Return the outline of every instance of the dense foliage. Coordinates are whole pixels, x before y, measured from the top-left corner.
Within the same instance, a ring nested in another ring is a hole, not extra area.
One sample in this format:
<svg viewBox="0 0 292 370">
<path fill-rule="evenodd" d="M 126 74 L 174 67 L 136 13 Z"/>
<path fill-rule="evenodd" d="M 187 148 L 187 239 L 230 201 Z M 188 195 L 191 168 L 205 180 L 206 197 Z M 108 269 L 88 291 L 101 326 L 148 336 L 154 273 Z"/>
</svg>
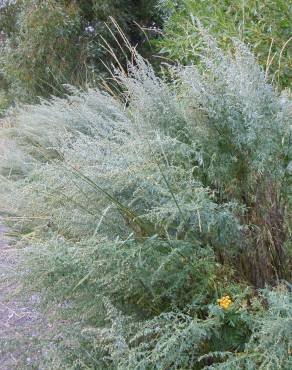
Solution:
<svg viewBox="0 0 292 370">
<path fill-rule="evenodd" d="M 158 12 L 154 12 L 154 1 L 148 1 L 140 0 L 136 1 L 98 0 L 88 1 L 78 0 L 74 1 L 38 0 L 17 0 L 9 3 L 0 10 L 0 29 L 5 40 L 5 46 L 2 52 L 2 60 L 3 78 L 8 82 L 10 94 L 15 98 L 25 101 L 33 101 L 39 96 L 59 95 L 64 93 L 63 84 L 68 83 L 80 86 L 95 83 L 103 77 L 107 70 L 104 66 L 107 57 L 112 63 L 113 57 L 106 51 L 110 50 L 117 55 L 122 64 L 125 58 L 120 46 L 124 44 L 118 37 L 109 17 L 114 17 L 133 45 L 139 44 L 146 55 L 149 43 L 146 43 L 144 34 L 141 30 L 142 26 L 148 26 L 152 23 L 159 20 Z"/>
<path fill-rule="evenodd" d="M 4 122 L 7 127 L 2 132 L 10 147 L 1 163 L 3 204 L 9 217 L 16 220 L 10 225 L 21 240 L 23 267 L 19 271 L 27 289 L 40 292 L 48 313 L 58 313 L 57 323 L 43 339 L 39 367 L 51 369 L 242 369 L 290 369 L 292 364 L 291 351 L 291 314 L 292 307 L 288 267 L 291 248 L 290 199 L 289 189 L 291 156 L 291 98 L 288 93 L 280 95 L 266 82 L 264 73 L 246 47 L 236 41 L 233 55 L 221 52 L 214 41 L 203 36 L 204 48 L 199 67 L 192 66 L 169 69 L 166 81 L 156 76 L 151 66 L 135 53 L 127 72 L 116 72 L 115 78 L 124 92 L 122 97 L 111 96 L 97 88 L 84 92 L 71 88 L 67 99 L 54 98 L 35 106 L 24 107 Z"/>
<path fill-rule="evenodd" d="M 209 1 L 201 0 L 182 0 L 178 1 L 168 0 L 160 0 L 161 9 L 164 11 L 166 19 L 164 30 L 165 37 L 160 40 L 159 44 L 163 51 L 175 59 L 184 63 L 197 62 L 202 47 L 197 22 L 198 21 L 206 27 L 211 34 L 215 35 L 221 47 L 228 48 L 232 43 L 232 38 L 237 38 L 250 45 L 259 62 L 270 76 L 272 81 L 281 88 L 289 86 L 292 78 L 291 72 L 292 62 L 292 27 L 291 23 L 292 13 L 292 8 L 289 1 L 281 0 L 272 1 L 268 0 L 213 0 Z"/>
<path fill-rule="evenodd" d="M 123 31 L 130 42 L 159 69 L 159 58 L 151 54 L 160 51 L 163 59 L 177 60 L 181 63 L 199 62 L 202 46 L 199 35 L 198 22 L 204 25 L 210 33 L 215 35 L 221 47 L 230 48 L 234 37 L 240 39 L 251 47 L 270 80 L 280 89 L 288 86 L 291 79 L 292 56 L 291 25 L 291 5 L 285 0 L 269 1 L 247 0 L 226 1 L 184 0 L 179 1 L 167 0 L 76 0 L 72 1 L 64 0 L 11 0 L 0 3 L 0 41 L 5 40 L 1 53 L 1 65 L 0 88 L 4 80 L 5 90 L 9 89 L 8 101 L 17 101 L 34 102 L 38 96 L 62 95 L 65 91 L 63 85 L 68 83 L 78 86 L 94 86 L 108 76 L 110 65 L 117 62 L 125 66 L 128 57 L 125 46 L 125 40 L 118 31 Z M 119 29 L 112 23 L 117 21 Z M 6 106 L 5 100 L 0 105 Z"/>
<path fill-rule="evenodd" d="M 158 370 L 235 369 L 290 370 L 292 366 L 292 299 L 291 294 L 292 222 L 292 102 L 290 89 L 292 50 L 291 5 L 288 1 L 136 0 L 0 0 L 0 205 L 0 215 L 7 224 L 20 255 L 11 277 L 22 283 L 22 299 L 32 299 L 46 318 L 29 339 L 19 326 L 17 334 L 6 331 L 0 338 L 0 356 L 15 352 L 16 369 L 67 369 Z M 21 102 L 36 104 L 7 108 Z"/>
</svg>

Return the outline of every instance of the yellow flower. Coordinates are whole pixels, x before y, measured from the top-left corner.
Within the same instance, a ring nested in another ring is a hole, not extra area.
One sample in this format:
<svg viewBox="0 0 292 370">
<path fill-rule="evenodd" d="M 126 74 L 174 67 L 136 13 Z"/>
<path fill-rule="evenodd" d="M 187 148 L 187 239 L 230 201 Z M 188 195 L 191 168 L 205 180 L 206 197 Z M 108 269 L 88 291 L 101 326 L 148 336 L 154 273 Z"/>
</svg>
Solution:
<svg viewBox="0 0 292 370">
<path fill-rule="evenodd" d="M 226 295 L 219 299 L 217 299 L 217 303 L 218 303 L 220 307 L 224 308 L 226 311 L 232 303 L 232 301 L 229 295 Z"/>
</svg>

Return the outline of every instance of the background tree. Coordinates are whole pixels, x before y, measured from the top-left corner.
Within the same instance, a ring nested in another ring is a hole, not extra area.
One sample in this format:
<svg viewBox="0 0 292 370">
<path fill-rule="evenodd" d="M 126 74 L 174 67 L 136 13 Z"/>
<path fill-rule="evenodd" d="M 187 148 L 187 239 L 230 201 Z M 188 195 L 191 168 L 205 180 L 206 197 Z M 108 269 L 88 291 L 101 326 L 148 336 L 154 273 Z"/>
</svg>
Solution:
<svg viewBox="0 0 292 370">
<path fill-rule="evenodd" d="M 114 0 L 102 1 L 98 0 L 88 1 L 81 0 L 71 1 L 63 0 L 59 1 L 53 0 L 31 0 L 27 1 L 18 0 L 3 5 L 0 17 L 0 26 L 6 41 L 2 61 L 3 78 L 7 81 L 11 95 L 25 101 L 34 101 L 37 96 L 61 95 L 64 91 L 63 84 L 67 83 L 79 86 L 83 86 L 98 79 L 102 78 L 107 70 L 101 60 L 106 61 L 106 51 L 104 46 L 107 42 L 123 64 L 123 54 L 114 36 L 115 30 L 106 25 L 110 16 L 116 19 L 121 28 L 133 45 L 141 45 L 140 52 L 149 48 L 144 35 L 138 25 L 149 25 L 153 20 L 158 18 L 154 10 L 155 1 L 118 1 Z"/>
</svg>

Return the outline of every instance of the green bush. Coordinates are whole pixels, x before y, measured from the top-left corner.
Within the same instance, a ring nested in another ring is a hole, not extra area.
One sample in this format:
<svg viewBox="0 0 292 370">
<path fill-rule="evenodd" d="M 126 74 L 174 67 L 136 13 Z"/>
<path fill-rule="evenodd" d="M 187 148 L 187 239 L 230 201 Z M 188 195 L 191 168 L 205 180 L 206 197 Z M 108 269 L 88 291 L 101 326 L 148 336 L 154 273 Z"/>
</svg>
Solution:
<svg viewBox="0 0 292 370">
<path fill-rule="evenodd" d="M 167 53 L 170 57 L 183 63 L 197 62 L 202 48 L 197 22 L 198 19 L 218 41 L 221 47 L 226 48 L 230 47 L 233 38 L 237 38 L 250 45 L 258 61 L 280 88 L 290 86 L 292 58 L 291 22 L 292 12 L 291 4 L 284 0 L 271 1 L 267 0 L 262 1 L 254 0 L 238 0 L 234 1 L 224 0 L 217 1 L 191 0 L 174 1 L 170 0 L 160 0 L 161 9 L 165 12 L 164 37 L 158 43 L 163 53 Z"/>
<path fill-rule="evenodd" d="M 141 44 L 140 50 L 146 52 L 148 48 L 144 34 L 136 23 L 146 26 L 153 20 L 159 20 L 159 15 L 153 13 L 154 1 L 118 1 L 114 0 L 100 1 L 63 1 L 49 0 L 27 1 L 17 0 L 2 7 L 0 15 L 0 29 L 5 40 L 5 47 L 2 53 L 2 63 L 4 77 L 8 83 L 11 96 L 18 100 L 34 102 L 38 96 L 47 97 L 51 95 L 63 95 L 65 91 L 63 84 L 70 84 L 81 87 L 91 84 L 96 84 L 96 80 L 100 80 L 106 76 L 108 66 L 115 60 L 109 51 L 117 56 L 122 64 L 125 63 L 125 52 L 120 49 L 125 48 L 125 44 L 108 17 L 115 17 L 121 28 L 132 44 Z"/>
<path fill-rule="evenodd" d="M 263 73 L 246 47 L 236 42 L 234 57 L 224 54 L 213 41 L 204 37 L 205 47 L 201 62 L 204 68 L 192 66 L 171 70 L 172 80 L 165 81 L 156 76 L 151 66 L 136 54 L 127 74 L 119 71 L 115 77 L 120 83 L 125 95 L 120 100 L 97 89 L 81 92 L 72 88 L 65 99 L 53 98 L 38 105 L 21 108 L 11 119 L 11 127 L 1 132 L 10 139 L 12 150 L 1 163 L 3 201 L 7 212 L 16 222 L 11 224 L 22 245 L 20 274 L 26 289 L 41 292 L 47 312 L 57 312 L 60 322 L 53 327 L 49 342 L 44 339 L 41 363 L 35 367 L 62 369 L 150 369 L 253 368 L 289 369 L 291 362 L 291 292 L 278 284 L 290 277 L 285 269 L 288 265 L 289 203 L 286 186 L 289 177 L 291 121 L 291 98 L 287 95 L 278 95 L 266 81 Z M 225 309 L 216 300 L 227 294 L 231 297 L 231 306 Z M 258 287 L 278 285 L 261 293 Z"/>
<path fill-rule="evenodd" d="M 36 4 L 30 2 L 20 8 L 17 18 L 19 29 L 8 38 L 4 52 L 4 60 L 3 67 L 4 75 L 10 86 L 10 91 L 17 97 L 21 99 L 34 100 L 37 95 L 48 96 L 53 93 L 56 95 L 62 92 L 62 84 L 66 82 L 77 83 L 84 77 L 84 64 L 86 60 L 85 44 L 79 39 L 81 21 L 79 10 L 76 6 L 72 5 L 65 7 L 62 3 L 52 0 L 45 2 L 40 2 Z"/>
</svg>

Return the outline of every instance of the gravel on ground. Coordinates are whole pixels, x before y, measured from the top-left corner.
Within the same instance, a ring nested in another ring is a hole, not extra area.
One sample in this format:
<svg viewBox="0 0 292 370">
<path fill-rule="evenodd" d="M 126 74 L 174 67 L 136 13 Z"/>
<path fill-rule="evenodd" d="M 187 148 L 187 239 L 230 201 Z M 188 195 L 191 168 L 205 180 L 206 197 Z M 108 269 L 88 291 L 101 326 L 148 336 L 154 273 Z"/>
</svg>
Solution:
<svg viewBox="0 0 292 370">
<path fill-rule="evenodd" d="M 29 369 L 29 366 L 35 354 L 29 355 L 27 349 L 34 346 L 31 345 L 36 337 L 40 321 L 42 321 L 40 316 L 34 308 L 37 297 L 32 297 L 26 302 L 20 300 L 18 292 L 21 288 L 21 281 L 18 282 L 11 278 L 11 271 L 16 271 L 17 259 L 18 252 L 16 248 L 9 245 L 8 241 L 5 235 L 6 230 L 0 220 L 0 370 L 23 369 Z"/>
</svg>

